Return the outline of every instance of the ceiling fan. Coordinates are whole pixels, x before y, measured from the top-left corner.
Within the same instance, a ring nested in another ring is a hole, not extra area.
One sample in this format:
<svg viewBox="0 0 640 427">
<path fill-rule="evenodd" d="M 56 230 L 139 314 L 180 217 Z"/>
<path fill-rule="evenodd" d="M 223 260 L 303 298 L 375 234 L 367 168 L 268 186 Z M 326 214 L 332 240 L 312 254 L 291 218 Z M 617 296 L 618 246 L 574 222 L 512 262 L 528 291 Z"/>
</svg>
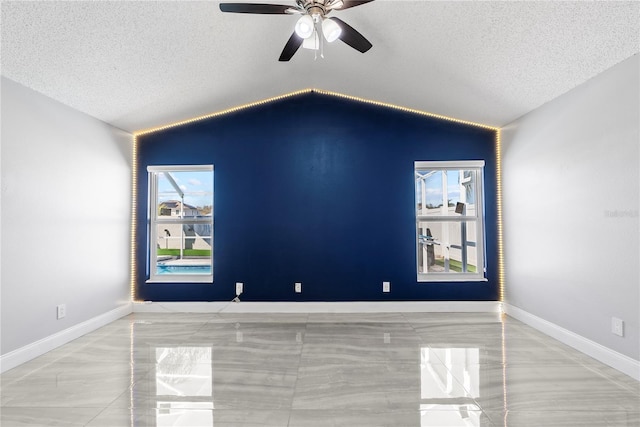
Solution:
<svg viewBox="0 0 640 427">
<path fill-rule="evenodd" d="M 324 40 L 330 43 L 338 39 L 355 49 L 363 53 L 369 50 L 373 45 L 356 30 L 340 19 L 333 17 L 326 17 L 334 10 L 338 11 L 368 3 L 375 0 L 359 0 L 355 1 L 343 0 L 297 0 L 294 6 L 271 4 L 249 3 L 220 3 L 220 10 L 224 12 L 258 14 L 292 14 L 301 15 L 296 24 L 294 31 L 285 46 L 278 61 L 289 61 L 300 47 L 311 49 L 323 56 L 323 48 Z"/>
</svg>

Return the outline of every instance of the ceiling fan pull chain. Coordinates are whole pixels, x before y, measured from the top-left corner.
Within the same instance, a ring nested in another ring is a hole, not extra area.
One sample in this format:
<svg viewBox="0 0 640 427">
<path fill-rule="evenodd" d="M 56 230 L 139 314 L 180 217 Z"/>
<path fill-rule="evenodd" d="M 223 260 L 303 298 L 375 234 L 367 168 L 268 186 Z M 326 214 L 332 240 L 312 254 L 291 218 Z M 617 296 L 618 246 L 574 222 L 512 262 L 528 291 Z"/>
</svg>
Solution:
<svg viewBox="0 0 640 427">
<path fill-rule="evenodd" d="M 323 48 L 324 50 L 324 36 L 322 32 L 322 20 L 323 18 L 319 16 L 315 24 L 318 40 L 320 53 L 320 57 L 324 59 Z"/>
</svg>

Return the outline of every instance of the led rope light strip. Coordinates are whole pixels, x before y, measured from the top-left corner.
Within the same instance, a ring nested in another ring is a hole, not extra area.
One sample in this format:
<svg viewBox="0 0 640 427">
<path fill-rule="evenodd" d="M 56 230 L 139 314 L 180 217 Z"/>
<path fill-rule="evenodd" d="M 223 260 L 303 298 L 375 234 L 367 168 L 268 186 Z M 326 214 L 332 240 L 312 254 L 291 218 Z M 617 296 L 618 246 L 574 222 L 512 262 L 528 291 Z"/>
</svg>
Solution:
<svg viewBox="0 0 640 427">
<path fill-rule="evenodd" d="M 137 302 L 136 287 L 137 268 L 136 261 L 136 257 L 137 221 L 137 199 L 138 193 L 137 189 L 138 181 L 138 138 L 136 133 L 133 134 L 132 149 L 132 187 L 131 222 L 130 239 L 131 237 L 130 248 L 130 286 L 131 302 Z"/>
<path fill-rule="evenodd" d="M 469 121 L 462 120 L 447 116 L 427 112 L 397 105 L 343 94 L 335 92 L 311 88 L 301 90 L 245 104 L 220 111 L 199 116 L 149 129 L 134 132 L 134 136 L 140 136 L 179 126 L 196 122 L 211 118 L 217 117 L 254 107 L 259 106 L 305 94 L 315 93 L 377 106 L 384 107 L 408 113 L 434 118 L 477 127 L 490 130 L 499 131 L 499 128 Z"/>
<path fill-rule="evenodd" d="M 503 239 L 502 203 L 502 158 L 501 135 L 500 129 L 496 129 L 496 140 L 495 144 L 496 156 L 496 198 L 497 220 L 498 271 L 498 288 L 499 293 L 498 298 L 499 302 L 504 302 L 504 262 Z"/>
<path fill-rule="evenodd" d="M 199 116 L 181 121 L 176 122 L 145 130 L 134 132 L 134 136 L 140 136 L 183 125 L 189 124 L 211 118 L 217 117 L 244 110 L 250 108 L 263 105 L 308 93 L 314 92 L 314 89 L 306 89 L 297 91 L 266 99 L 245 104 L 220 111 Z"/>
<path fill-rule="evenodd" d="M 131 275 L 131 298 L 133 302 L 143 302 L 137 300 L 136 287 L 137 268 L 136 263 L 136 242 L 137 234 L 136 230 L 137 216 L 138 151 L 138 137 L 168 129 L 212 118 L 218 117 L 250 108 L 267 104 L 301 95 L 313 93 L 334 97 L 418 115 L 481 128 L 496 131 L 496 175 L 497 221 L 498 268 L 499 301 L 504 302 L 504 269 L 502 231 L 502 203 L 501 180 L 501 147 L 500 128 L 479 123 L 467 121 L 388 103 L 343 94 L 319 89 L 309 88 L 245 104 L 227 109 L 164 125 L 139 131 L 133 132 L 132 175 L 132 206 L 131 229 L 131 259 L 130 263 Z"/>
<path fill-rule="evenodd" d="M 310 89 L 311 92 L 320 94 L 349 100 L 376 106 L 388 108 L 404 112 L 432 118 L 434 118 L 456 123 L 468 125 L 490 130 L 499 131 L 499 128 L 469 121 L 462 120 L 447 116 L 427 112 L 419 110 L 388 103 L 352 96 L 334 92 L 317 89 Z"/>
</svg>

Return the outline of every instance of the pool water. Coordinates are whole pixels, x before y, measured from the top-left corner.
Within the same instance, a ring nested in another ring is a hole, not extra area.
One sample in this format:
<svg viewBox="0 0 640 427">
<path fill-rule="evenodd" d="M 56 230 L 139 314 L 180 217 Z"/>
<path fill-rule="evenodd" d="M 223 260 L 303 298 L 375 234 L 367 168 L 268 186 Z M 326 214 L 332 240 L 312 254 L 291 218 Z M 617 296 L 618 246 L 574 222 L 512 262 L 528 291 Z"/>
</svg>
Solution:
<svg viewBox="0 0 640 427">
<path fill-rule="evenodd" d="M 157 265 L 157 270 L 156 274 L 160 275 L 167 274 L 211 274 L 211 265 Z"/>
</svg>

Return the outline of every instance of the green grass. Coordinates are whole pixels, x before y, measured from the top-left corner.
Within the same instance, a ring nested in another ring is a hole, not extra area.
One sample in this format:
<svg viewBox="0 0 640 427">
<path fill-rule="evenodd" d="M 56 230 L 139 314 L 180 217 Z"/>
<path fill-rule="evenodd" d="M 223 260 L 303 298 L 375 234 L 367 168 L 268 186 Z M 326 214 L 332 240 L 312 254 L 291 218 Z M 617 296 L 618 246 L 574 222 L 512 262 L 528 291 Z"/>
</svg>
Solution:
<svg viewBox="0 0 640 427">
<path fill-rule="evenodd" d="M 462 272 L 462 263 L 459 261 L 454 260 L 450 259 L 449 263 L 449 267 L 451 271 L 460 272 Z M 467 272 L 471 273 L 475 273 L 477 268 L 473 265 L 467 264 Z M 438 266 L 444 267 L 444 260 L 442 259 L 436 259 L 435 264 L 440 265 Z"/>
<path fill-rule="evenodd" d="M 196 256 L 209 257 L 211 254 L 211 250 L 203 249 L 184 249 L 183 254 L 185 256 Z M 160 247 L 157 251 L 157 255 L 163 255 L 180 256 L 180 249 L 160 249 Z"/>
</svg>

